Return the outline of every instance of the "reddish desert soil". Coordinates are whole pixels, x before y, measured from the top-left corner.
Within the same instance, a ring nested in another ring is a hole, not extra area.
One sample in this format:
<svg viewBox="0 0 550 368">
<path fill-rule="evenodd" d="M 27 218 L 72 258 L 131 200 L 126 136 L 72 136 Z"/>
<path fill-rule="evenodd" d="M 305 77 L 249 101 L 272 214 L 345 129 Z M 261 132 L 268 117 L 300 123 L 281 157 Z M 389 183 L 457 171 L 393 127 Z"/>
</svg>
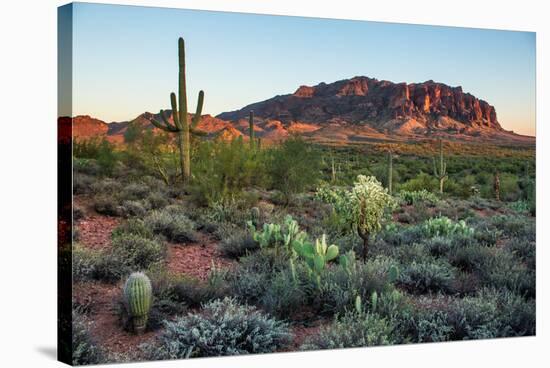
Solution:
<svg viewBox="0 0 550 368">
<path fill-rule="evenodd" d="M 123 330 L 118 320 L 117 311 L 117 301 L 121 292 L 121 286 L 92 282 L 77 283 L 73 287 L 75 300 L 78 304 L 85 305 L 89 308 L 89 314 L 91 323 L 90 328 L 90 332 L 92 336 L 107 352 L 114 353 L 122 353 L 127 354 L 136 351 L 137 346 L 154 338 L 160 332 L 147 332 L 141 335 L 136 335 Z"/>
<path fill-rule="evenodd" d="M 167 266 L 168 270 L 176 274 L 184 274 L 205 281 L 213 265 L 217 268 L 228 268 L 233 266 L 237 262 L 223 258 L 217 248 L 217 244 L 206 237 L 202 237 L 197 243 L 183 244 L 169 244 L 167 262 Z"/>
<path fill-rule="evenodd" d="M 86 247 L 93 249 L 103 249 L 109 247 L 111 244 L 111 234 L 114 228 L 115 228 L 120 224 L 121 220 L 117 218 L 98 215 L 92 215 L 77 221 L 77 226 L 79 233 L 79 241 Z"/>
<path fill-rule="evenodd" d="M 289 351 L 296 351 L 305 341 L 308 337 L 314 335 L 318 334 L 321 329 L 325 326 L 328 326 L 331 322 L 327 320 L 322 319 L 315 321 L 312 325 L 308 326 L 298 325 L 291 327 L 291 331 L 294 335 L 294 339 L 290 347 L 289 346 Z"/>
<path fill-rule="evenodd" d="M 142 335 L 135 335 L 123 330 L 117 316 L 117 302 L 120 296 L 122 285 L 114 285 L 97 282 L 82 282 L 73 284 L 73 296 L 76 303 L 83 306 L 89 313 L 91 334 L 96 340 L 108 353 L 139 354 L 136 348 L 142 343 L 149 341 L 162 331 L 148 332 Z M 167 267 L 169 271 L 181 275 L 186 275 L 205 281 L 213 265 L 218 268 L 225 269 L 236 266 L 237 262 L 223 257 L 217 247 L 218 243 L 204 234 L 199 234 L 199 240 L 194 243 L 168 243 Z M 98 250 L 107 248 L 111 246 L 111 234 L 114 228 L 124 220 L 117 218 L 100 215 L 89 209 L 84 198 L 75 198 L 75 202 L 86 208 L 85 217 L 76 222 L 80 233 L 80 243 L 89 248 Z M 310 326 L 296 326 L 291 328 L 296 337 L 291 349 L 294 350 L 303 343 L 306 337 L 317 332 L 320 326 L 329 322 L 321 320 Z"/>
</svg>

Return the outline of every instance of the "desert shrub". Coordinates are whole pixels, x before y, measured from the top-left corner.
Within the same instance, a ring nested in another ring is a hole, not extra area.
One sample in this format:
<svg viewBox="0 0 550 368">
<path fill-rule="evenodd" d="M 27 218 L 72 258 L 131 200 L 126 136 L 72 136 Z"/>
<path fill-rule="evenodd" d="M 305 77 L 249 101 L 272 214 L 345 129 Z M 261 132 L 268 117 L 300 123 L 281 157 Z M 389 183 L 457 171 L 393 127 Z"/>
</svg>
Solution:
<svg viewBox="0 0 550 368">
<path fill-rule="evenodd" d="M 232 295 L 245 302 L 254 304 L 258 303 L 261 297 L 266 291 L 269 285 L 270 280 L 270 276 L 267 272 L 263 272 L 260 270 L 252 270 L 241 266 L 239 268 L 229 275 L 229 284 Z"/>
<path fill-rule="evenodd" d="M 295 317 L 298 313 L 303 308 L 306 303 L 306 293 L 293 278 L 291 272 L 287 271 L 279 271 L 269 280 L 269 284 L 258 301 L 263 310 L 282 319 L 289 319 Z M 302 316 L 296 316 L 299 318 Z"/>
<path fill-rule="evenodd" d="M 134 200 L 123 200 L 119 208 L 121 214 L 126 217 L 142 217 L 146 214 L 148 209 L 142 201 Z"/>
<path fill-rule="evenodd" d="M 496 300 L 477 297 L 465 297 L 454 304 L 451 309 L 449 318 L 453 326 L 453 335 L 454 339 L 476 339 L 493 338 L 498 337 L 499 324 L 498 317 L 499 312 Z"/>
<path fill-rule="evenodd" d="M 527 269 L 525 265 L 518 263 L 514 257 L 508 252 L 504 251 L 500 251 L 495 253 L 494 257 L 490 258 L 484 266 L 479 272 L 480 278 L 484 285 L 501 289 L 505 288 L 520 295 L 531 298 L 534 298 L 536 294 L 536 278 L 535 271 Z"/>
<path fill-rule="evenodd" d="M 159 338 L 159 346 L 151 350 L 153 359 L 178 359 L 194 357 L 217 356 L 263 353 L 273 352 L 289 344 L 291 335 L 286 325 L 256 310 L 252 307 L 238 304 L 234 299 L 226 298 L 205 304 L 200 314 L 190 314 L 184 317 L 180 317 L 172 322 L 165 322 L 165 330 Z"/>
<path fill-rule="evenodd" d="M 329 327 L 323 328 L 319 333 L 308 338 L 301 347 L 302 350 L 332 349 L 369 346 L 389 345 L 395 342 L 392 335 L 393 327 L 388 321 L 375 314 L 366 313 L 349 312 L 338 318 Z"/>
<path fill-rule="evenodd" d="M 146 184 L 137 182 L 132 182 L 125 186 L 122 190 L 119 196 L 124 200 L 139 200 L 145 198 L 149 194 L 150 190 Z"/>
<path fill-rule="evenodd" d="M 162 242 L 152 239 L 144 238 L 138 235 L 132 234 L 121 234 L 112 238 L 112 257 L 120 262 L 122 266 L 127 268 L 132 271 L 136 271 L 145 270 L 154 265 L 159 263 L 164 259 L 166 252 L 165 246 Z"/>
<path fill-rule="evenodd" d="M 72 365 L 80 365 L 99 364 L 104 361 L 104 353 L 91 336 L 88 330 L 88 324 L 85 318 L 78 313 L 72 312 Z"/>
<path fill-rule="evenodd" d="M 157 209 L 162 208 L 168 205 L 169 201 L 164 193 L 159 191 L 155 191 L 151 193 L 147 196 L 146 200 L 148 204 L 151 209 Z"/>
<path fill-rule="evenodd" d="M 534 270 L 536 265 L 536 242 L 520 238 L 513 238 L 506 241 L 504 247 L 509 251 L 516 256 L 519 260 L 524 261 L 529 269 Z"/>
<path fill-rule="evenodd" d="M 419 309 L 409 318 L 408 323 L 409 335 L 413 342 L 441 342 L 450 340 L 453 332 L 453 327 L 449 323 L 449 317 L 447 312 L 442 310 Z"/>
<path fill-rule="evenodd" d="M 94 202 L 94 207 L 95 211 L 101 214 L 109 216 L 120 216 L 122 213 L 121 207 L 119 205 L 118 201 L 115 197 L 108 195 L 100 195 L 95 197 Z"/>
<path fill-rule="evenodd" d="M 438 217 L 427 220 L 423 225 L 424 234 L 429 237 L 442 236 L 460 235 L 473 236 L 474 234 L 474 229 L 466 225 L 465 221 L 461 220 L 462 221 L 454 222 L 446 217 Z"/>
<path fill-rule="evenodd" d="M 227 204 L 239 199 L 243 194 L 243 189 L 255 184 L 264 182 L 265 165 L 264 152 L 250 148 L 249 144 L 239 138 L 229 141 L 218 140 L 211 142 L 201 142 L 194 156 L 195 160 L 193 171 L 195 178 L 190 189 L 194 198 L 199 204 L 210 206 L 217 203 Z"/>
<path fill-rule="evenodd" d="M 91 187 L 92 191 L 97 195 L 118 195 L 122 189 L 122 184 L 118 181 L 114 179 L 110 178 L 106 178 L 99 181 L 93 183 Z"/>
<path fill-rule="evenodd" d="M 419 191 L 408 191 L 404 190 L 400 191 L 398 195 L 402 202 L 408 205 L 415 205 L 418 203 L 423 202 L 431 204 L 434 204 L 438 202 L 438 197 L 433 193 L 427 191 L 424 189 Z"/>
<path fill-rule="evenodd" d="M 472 245 L 464 247 L 456 247 L 448 254 L 448 258 L 451 264 L 463 270 L 472 272 L 473 271 L 479 271 L 488 266 L 494 256 L 494 251 L 486 247 L 478 245 Z"/>
<path fill-rule="evenodd" d="M 428 248 L 423 244 L 414 243 L 410 245 L 405 245 L 392 249 L 393 251 L 391 254 L 393 258 L 394 258 L 403 264 L 408 264 L 414 262 L 421 262 L 429 257 Z"/>
<path fill-rule="evenodd" d="M 197 240 L 197 236 L 194 222 L 189 219 L 185 214 L 183 209 L 175 206 L 168 206 L 161 210 L 156 210 L 150 213 L 144 220 L 146 226 L 154 233 L 163 235 L 170 240 L 176 242 L 193 242 Z"/>
<path fill-rule="evenodd" d="M 96 271 L 99 260 L 100 254 L 96 251 L 91 250 L 86 248 L 82 246 L 77 243 L 73 244 L 72 259 L 72 273 L 74 281 L 80 281 L 88 279 L 92 279 L 96 277 Z"/>
<path fill-rule="evenodd" d="M 496 228 L 502 232 L 504 236 L 521 238 L 533 241 L 537 240 L 536 239 L 536 235 L 535 228 L 536 226 L 535 221 L 524 216 L 503 215 L 500 215 L 492 217 L 492 223 Z"/>
<path fill-rule="evenodd" d="M 112 233 L 112 237 L 116 237 L 120 236 L 124 234 L 128 234 L 137 235 L 143 238 L 150 239 L 154 239 L 154 234 L 145 224 L 143 220 L 133 218 L 135 219 L 130 219 L 117 226 Z"/>
<path fill-rule="evenodd" d="M 349 259 L 347 265 L 327 268 L 321 278 L 321 283 L 320 288 L 310 287 L 311 299 L 314 306 L 322 312 L 330 314 L 341 313 L 353 305 L 357 296 L 360 296 L 362 300 L 366 301 L 370 300 L 372 293 L 377 292 L 379 295 L 392 290 L 395 276 L 398 272 L 397 263 L 390 258 L 384 257 L 376 257 L 364 263 Z"/>
<path fill-rule="evenodd" d="M 452 290 L 452 284 L 455 274 L 453 267 L 443 260 L 426 260 L 418 263 L 414 261 L 406 266 L 401 272 L 399 276 L 399 284 L 414 293 L 421 293 L 441 291 L 448 292 Z"/>
<path fill-rule="evenodd" d="M 227 257 L 232 258 L 238 258 L 245 255 L 250 252 L 257 250 L 259 248 L 258 244 L 248 232 L 244 231 L 240 231 L 231 235 L 227 238 L 222 240 L 219 246 L 220 251 Z"/>
<path fill-rule="evenodd" d="M 73 173 L 77 176 L 76 174 L 83 174 L 91 176 L 97 176 L 101 175 L 101 169 L 96 160 L 92 159 L 82 158 L 77 157 L 73 154 Z"/>
<path fill-rule="evenodd" d="M 316 184 L 320 174 L 320 161 L 318 153 L 300 137 L 296 136 L 287 139 L 280 145 L 270 150 L 270 154 L 268 170 L 273 188 L 279 190 L 283 195 L 286 203 L 288 204 L 292 198 L 294 194 L 302 192 Z"/>
<path fill-rule="evenodd" d="M 438 188 L 438 181 L 432 176 L 425 173 L 420 173 L 414 178 L 407 181 L 399 186 L 400 191 L 416 192 L 424 190 L 430 192 L 435 192 Z"/>
<path fill-rule="evenodd" d="M 76 195 L 81 194 L 85 194 L 90 193 L 92 189 L 92 184 L 96 181 L 93 177 L 86 174 L 80 173 L 75 173 L 73 177 L 73 193 Z"/>
<path fill-rule="evenodd" d="M 77 220 L 82 219 L 85 215 L 84 209 L 80 206 L 79 205 L 73 204 L 73 220 Z"/>
<path fill-rule="evenodd" d="M 420 242 L 425 239 L 424 231 L 421 226 L 402 226 L 392 223 L 386 226 L 381 232 L 377 234 L 377 240 L 382 241 L 387 244 L 393 246 L 407 245 Z"/>
<path fill-rule="evenodd" d="M 446 237 L 437 236 L 432 238 L 427 239 L 424 243 L 429 250 L 432 255 L 437 257 L 445 255 L 455 248 L 456 243 L 454 242 L 452 238 Z"/>
</svg>

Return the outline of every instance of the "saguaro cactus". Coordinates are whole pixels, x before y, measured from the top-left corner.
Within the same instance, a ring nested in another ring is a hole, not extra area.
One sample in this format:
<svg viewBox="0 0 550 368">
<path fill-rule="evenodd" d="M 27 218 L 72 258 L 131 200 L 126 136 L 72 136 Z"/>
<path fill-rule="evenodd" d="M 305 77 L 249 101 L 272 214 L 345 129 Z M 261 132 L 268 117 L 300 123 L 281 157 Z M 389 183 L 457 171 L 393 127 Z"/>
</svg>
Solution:
<svg viewBox="0 0 550 368">
<path fill-rule="evenodd" d="M 393 156 L 391 151 L 388 151 L 388 192 L 391 196 L 392 194 L 393 174 Z"/>
<path fill-rule="evenodd" d="M 154 119 L 151 120 L 154 126 L 167 132 L 177 134 L 180 157 L 180 161 L 184 184 L 191 178 L 190 157 L 190 135 L 204 135 L 205 133 L 197 130 L 196 127 L 200 120 L 201 116 L 204 98 L 204 91 L 199 92 L 197 105 L 195 114 L 190 125 L 188 119 L 187 93 L 186 86 L 185 63 L 185 51 L 184 40 L 180 37 L 178 41 L 179 70 L 178 97 L 178 102 L 173 91 L 170 96 L 172 110 L 173 124 L 170 123 L 164 111 L 160 109 L 161 122 Z"/>
<path fill-rule="evenodd" d="M 440 138 L 439 140 L 439 168 L 437 167 L 435 157 L 433 160 L 434 175 L 439 181 L 440 193 L 442 194 L 443 193 L 444 183 L 448 178 L 446 167 L 446 162 L 444 161 L 442 144 L 442 140 Z"/>
<path fill-rule="evenodd" d="M 148 317 L 152 302 L 152 287 L 149 278 L 144 274 L 140 272 L 135 272 L 130 275 L 124 286 L 124 295 L 125 301 L 132 323 L 135 332 L 139 334 L 145 331 L 147 323 Z"/>
<path fill-rule="evenodd" d="M 254 112 L 252 109 L 249 114 L 249 132 L 250 148 L 253 149 L 255 144 L 255 140 L 254 121 Z"/>
</svg>

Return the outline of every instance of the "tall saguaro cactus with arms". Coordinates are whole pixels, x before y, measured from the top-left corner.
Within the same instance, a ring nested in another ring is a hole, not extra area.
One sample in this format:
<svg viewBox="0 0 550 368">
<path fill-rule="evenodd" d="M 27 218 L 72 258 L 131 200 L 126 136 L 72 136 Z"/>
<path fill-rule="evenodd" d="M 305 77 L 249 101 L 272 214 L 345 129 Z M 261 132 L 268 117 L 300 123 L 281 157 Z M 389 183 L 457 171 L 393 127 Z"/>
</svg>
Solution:
<svg viewBox="0 0 550 368">
<path fill-rule="evenodd" d="M 198 135 L 204 135 L 204 133 L 196 129 L 201 117 L 204 98 L 204 91 L 199 92 L 195 115 L 193 116 L 191 124 L 189 124 L 188 115 L 187 97 L 185 67 L 185 47 L 183 38 L 180 37 L 178 41 L 179 70 L 178 87 L 178 97 L 173 91 L 170 95 L 171 105 L 172 110 L 173 124 L 169 122 L 168 118 L 163 110 L 159 110 L 162 121 L 152 120 L 153 125 L 160 129 L 170 133 L 177 134 L 182 174 L 184 183 L 188 182 L 191 176 L 190 159 L 190 138 L 191 134 Z"/>
</svg>

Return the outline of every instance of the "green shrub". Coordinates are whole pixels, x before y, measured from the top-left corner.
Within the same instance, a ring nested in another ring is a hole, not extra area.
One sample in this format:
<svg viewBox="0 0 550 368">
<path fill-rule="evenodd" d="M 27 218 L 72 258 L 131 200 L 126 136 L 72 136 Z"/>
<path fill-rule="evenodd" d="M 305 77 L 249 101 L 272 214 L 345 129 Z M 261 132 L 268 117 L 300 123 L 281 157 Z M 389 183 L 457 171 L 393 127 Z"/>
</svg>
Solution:
<svg viewBox="0 0 550 368">
<path fill-rule="evenodd" d="M 83 194 L 87 194 L 91 192 L 92 190 L 92 186 L 94 182 L 94 178 L 93 177 L 83 173 L 75 173 L 73 177 L 73 193 L 76 195 Z"/>
<path fill-rule="evenodd" d="M 104 353 L 91 336 L 88 330 L 88 324 L 84 317 L 77 313 L 73 312 L 72 317 L 72 365 L 82 365 L 99 364 L 104 361 Z"/>
<path fill-rule="evenodd" d="M 439 342 L 448 341 L 451 339 L 453 331 L 453 326 L 449 325 L 449 317 L 446 311 L 438 310 L 434 310 L 420 309 L 408 322 L 412 340 L 414 342 Z"/>
<path fill-rule="evenodd" d="M 96 251 L 90 250 L 82 246 L 77 243 L 73 244 L 72 259 L 72 273 L 74 281 L 81 281 L 89 279 L 94 279 L 96 276 L 96 271 L 99 260 L 100 254 Z"/>
<path fill-rule="evenodd" d="M 176 242 L 193 242 L 197 241 L 197 234 L 195 230 L 195 225 L 185 214 L 183 209 L 173 206 L 168 206 L 161 210 L 156 210 L 150 213 L 144 220 L 146 226 L 154 233 L 163 235 L 170 240 Z"/>
<path fill-rule="evenodd" d="M 120 208 L 120 212 L 123 216 L 128 217 L 142 217 L 146 214 L 148 209 L 142 201 L 134 200 L 124 200 L 121 204 Z"/>
<path fill-rule="evenodd" d="M 395 275 L 392 273 L 398 273 L 397 268 L 397 263 L 390 258 L 384 257 L 376 257 L 364 263 L 352 259 L 348 260 L 346 266 L 341 265 L 329 268 L 321 275 L 321 286 L 318 288 L 310 287 L 311 299 L 314 306 L 322 312 L 330 314 L 341 313 L 353 305 L 357 296 L 360 296 L 362 300 L 370 300 L 372 293 L 376 292 L 380 295 L 385 292 L 393 291 L 393 286 Z"/>
<path fill-rule="evenodd" d="M 219 248 L 222 254 L 230 258 L 235 258 L 237 259 L 249 253 L 259 249 L 258 244 L 248 232 L 244 231 L 240 231 L 222 240 L 219 245 Z"/>
<path fill-rule="evenodd" d="M 147 196 L 146 200 L 148 204 L 151 209 L 159 209 L 164 207 L 168 205 L 169 201 L 164 193 L 159 191 L 155 191 L 151 193 Z"/>
<path fill-rule="evenodd" d="M 291 272 L 287 271 L 279 271 L 269 280 L 269 284 L 257 302 L 265 311 L 282 319 L 291 319 L 294 317 L 301 318 L 299 314 L 306 304 L 306 292 L 294 279 Z"/>
<path fill-rule="evenodd" d="M 122 190 L 120 194 L 121 198 L 125 200 L 140 200 L 144 198 L 149 194 L 150 190 L 146 184 L 137 182 L 132 182 L 125 186 Z"/>
<path fill-rule="evenodd" d="M 180 317 L 172 322 L 165 322 L 165 330 L 159 338 L 159 345 L 151 350 L 153 359 L 178 359 L 194 357 L 217 356 L 265 353 L 273 352 L 288 345 L 291 339 L 291 335 L 286 325 L 246 305 L 240 305 L 233 299 L 226 298 L 205 304 L 200 314 L 190 314 L 184 317 Z"/>
<path fill-rule="evenodd" d="M 112 238 L 112 255 L 113 259 L 117 260 L 124 266 L 130 270 L 135 271 L 145 270 L 154 265 L 163 261 L 166 254 L 166 249 L 163 243 L 153 239 L 149 239 L 133 234 L 122 234 Z"/>
<path fill-rule="evenodd" d="M 269 151 L 270 157 L 268 166 L 268 170 L 273 188 L 279 190 L 284 198 L 287 205 L 295 194 L 303 192 L 316 184 L 320 175 L 320 163 L 319 154 L 312 149 L 303 139 L 297 136 L 293 136 L 285 140 L 283 143 Z"/>
<path fill-rule="evenodd" d="M 118 181 L 114 179 L 110 178 L 105 178 L 100 181 L 94 182 L 91 187 L 94 194 L 99 195 L 118 195 L 122 189 L 122 184 Z"/>
<path fill-rule="evenodd" d="M 120 236 L 124 234 L 128 234 L 137 235 L 143 238 L 150 239 L 154 239 L 154 234 L 145 224 L 143 220 L 134 218 L 126 221 L 119 225 L 113 230 L 112 234 L 112 238 Z"/>
<path fill-rule="evenodd" d="M 101 214 L 109 216 L 119 216 L 122 214 L 122 210 L 119 204 L 117 199 L 113 196 L 107 195 L 100 195 L 95 197 L 94 202 L 94 207 L 95 211 Z"/>
<path fill-rule="evenodd" d="M 218 140 L 201 143 L 194 155 L 195 159 L 193 173 L 195 177 L 190 188 L 192 195 L 199 204 L 211 206 L 215 204 L 229 204 L 243 197 L 243 190 L 255 184 L 261 184 L 265 179 L 265 160 L 263 151 L 251 149 L 249 144 L 243 142 L 242 137 L 229 141 Z"/>
<path fill-rule="evenodd" d="M 326 328 L 321 329 L 319 333 L 308 338 L 301 347 L 302 350 L 334 349 L 343 348 L 372 346 L 389 345 L 394 343 L 394 339 L 392 335 L 393 327 L 388 321 L 382 318 L 377 314 L 350 312 L 335 320 L 333 324 Z"/>
<path fill-rule="evenodd" d="M 418 263 L 414 261 L 402 270 L 399 277 L 399 284 L 401 285 L 411 292 L 416 293 L 436 292 L 439 291 L 448 292 L 452 290 L 452 283 L 455 276 L 455 271 L 447 262 L 440 260 L 434 261 L 427 260 Z"/>
<path fill-rule="evenodd" d="M 439 200 L 437 196 L 433 193 L 429 192 L 425 189 L 417 191 L 409 191 L 403 190 L 399 192 L 398 196 L 405 204 L 410 205 L 415 205 L 421 202 L 432 204 L 436 204 Z"/>
<path fill-rule="evenodd" d="M 505 242 L 504 247 L 520 260 L 525 262 L 527 267 L 532 270 L 534 270 L 536 266 L 536 242 L 525 239 L 519 238 L 513 238 Z"/>
<path fill-rule="evenodd" d="M 413 192 L 422 191 L 424 190 L 430 192 L 435 192 L 438 188 L 438 181 L 432 176 L 425 173 L 420 173 L 414 178 L 407 181 L 399 186 L 400 191 L 404 191 Z"/>
</svg>

